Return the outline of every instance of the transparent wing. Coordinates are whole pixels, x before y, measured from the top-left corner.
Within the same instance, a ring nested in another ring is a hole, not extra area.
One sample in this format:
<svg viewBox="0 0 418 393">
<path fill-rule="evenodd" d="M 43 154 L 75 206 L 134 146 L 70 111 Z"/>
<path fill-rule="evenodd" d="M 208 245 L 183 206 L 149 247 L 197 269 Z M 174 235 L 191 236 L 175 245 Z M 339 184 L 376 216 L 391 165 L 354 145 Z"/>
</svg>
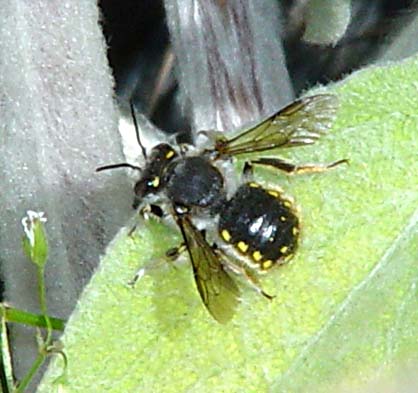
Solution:
<svg viewBox="0 0 418 393">
<path fill-rule="evenodd" d="M 235 155 L 254 152 L 258 152 L 280 148 L 284 148 L 310 144 L 314 143 L 319 137 L 330 129 L 334 121 L 338 107 L 338 101 L 336 96 L 328 94 L 321 94 L 299 99 L 295 101 L 260 123 L 255 126 L 240 133 L 236 136 L 230 139 L 221 137 L 216 141 L 215 148 L 219 155 Z"/>
<path fill-rule="evenodd" d="M 237 285 L 224 269 L 219 257 L 208 243 L 203 235 L 192 223 L 188 217 L 177 217 L 177 222 L 180 228 L 192 263 L 195 280 L 197 287 L 203 302 L 210 313 L 219 323 L 227 323 L 232 317 L 239 300 L 240 291 Z"/>
</svg>

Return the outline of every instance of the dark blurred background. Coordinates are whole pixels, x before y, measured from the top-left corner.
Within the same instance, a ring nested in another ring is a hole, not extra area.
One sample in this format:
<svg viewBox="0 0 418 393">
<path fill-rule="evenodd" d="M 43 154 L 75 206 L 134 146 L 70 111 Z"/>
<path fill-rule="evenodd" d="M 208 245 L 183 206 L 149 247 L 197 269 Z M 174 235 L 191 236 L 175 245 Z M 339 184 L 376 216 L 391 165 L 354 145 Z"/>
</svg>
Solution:
<svg viewBox="0 0 418 393">
<path fill-rule="evenodd" d="M 176 61 L 169 57 L 170 44 L 163 2 L 154 0 L 127 0 L 116 2 L 109 0 L 101 0 L 102 22 L 105 35 L 109 47 L 108 52 L 109 61 L 114 73 L 117 95 L 122 96 L 132 94 L 136 99 L 137 106 L 160 128 L 170 132 L 183 131 L 191 126 L 182 112 L 177 97 L 178 85 L 173 66 Z M 295 96 L 317 84 L 325 84 L 339 79 L 353 71 L 376 60 L 381 52 L 411 19 L 416 15 L 416 0 L 356 0 L 352 2 L 350 22 L 345 33 L 336 45 L 315 45 L 304 42 L 303 37 L 305 29 L 305 9 L 306 1 L 294 0 L 278 1 L 282 13 L 281 40 L 284 50 L 287 68 Z M 159 86 L 162 74 L 165 82 L 163 87 Z"/>
</svg>

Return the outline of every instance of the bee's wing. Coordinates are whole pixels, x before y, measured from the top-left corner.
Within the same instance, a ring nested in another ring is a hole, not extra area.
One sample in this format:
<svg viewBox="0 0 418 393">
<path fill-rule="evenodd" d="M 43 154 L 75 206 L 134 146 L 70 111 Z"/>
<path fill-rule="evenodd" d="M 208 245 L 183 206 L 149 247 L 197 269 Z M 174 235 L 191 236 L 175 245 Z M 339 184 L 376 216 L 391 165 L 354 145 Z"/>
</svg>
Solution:
<svg viewBox="0 0 418 393">
<path fill-rule="evenodd" d="M 225 270 L 219 257 L 208 243 L 203 235 L 193 224 L 188 217 L 182 216 L 177 216 L 177 222 L 180 228 L 192 263 L 195 280 L 197 287 L 204 304 L 212 316 L 220 323 L 226 323 L 232 318 L 235 309 L 239 301 L 240 292 L 238 286 Z"/>
<path fill-rule="evenodd" d="M 328 94 L 321 94 L 299 99 L 285 107 L 275 114 L 251 128 L 246 130 L 231 138 L 220 138 L 216 144 L 216 149 L 220 155 L 235 155 L 303 145 L 314 143 L 320 136 L 330 129 L 336 116 L 338 105 L 338 101 L 336 96 Z"/>
</svg>

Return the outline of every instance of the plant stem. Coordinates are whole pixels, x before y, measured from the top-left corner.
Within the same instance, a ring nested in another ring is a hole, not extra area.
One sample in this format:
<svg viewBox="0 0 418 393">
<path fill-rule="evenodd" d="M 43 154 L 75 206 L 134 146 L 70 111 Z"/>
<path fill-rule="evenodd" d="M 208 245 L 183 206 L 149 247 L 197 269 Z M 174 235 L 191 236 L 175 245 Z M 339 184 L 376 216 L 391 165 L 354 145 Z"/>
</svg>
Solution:
<svg viewBox="0 0 418 393">
<path fill-rule="evenodd" d="M 30 369 L 17 388 L 16 393 L 24 392 L 24 388 L 25 389 L 41 366 L 48 355 L 48 349 L 50 346 L 52 339 L 52 324 L 47 312 L 46 295 L 46 291 L 44 275 L 44 270 L 43 266 L 37 266 L 38 286 L 38 293 L 41 311 L 46 325 L 47 333 L 45 338 L 40 345 L 38 355 Z"/>
<path fill-rule="evenodd" d="M 23 393 L 35 374 L 41 366 L 47 355 L 46 354 L 42 348 L 30 369 L 26 375 L 22 380 L 16 389 L 15 393 Z"/>
<path fill-rule="evenodd" d="M 46 320 L 43 315 L 35 314 L 22 310 L 14 308 L 4 304 L 5 303 L 0 303 L 0 312 L 3 316 L 6 322 L 11 322 L 23 324 L 40 328 L 46 328 L 47 326 Z M 57 318 L 49 317 L 51 327 L 55 330 L 63 331 L 65 326 L 65 321 L 61 319 Z"/>
<path fill-rule="evenodd" d="M 52 327 L 50 319 L 47 313 L 46 295 L 46 291 L 44 275 L 44 268 L 39 266 L 37 271 L 38 277 L 38 292 L 41 311 L 45 319 L 47 327 L 47 334 L 46 338 L 44 342 L 44 347 L 48 348 L 51 342 L 52 332 Z"/>
</svg>

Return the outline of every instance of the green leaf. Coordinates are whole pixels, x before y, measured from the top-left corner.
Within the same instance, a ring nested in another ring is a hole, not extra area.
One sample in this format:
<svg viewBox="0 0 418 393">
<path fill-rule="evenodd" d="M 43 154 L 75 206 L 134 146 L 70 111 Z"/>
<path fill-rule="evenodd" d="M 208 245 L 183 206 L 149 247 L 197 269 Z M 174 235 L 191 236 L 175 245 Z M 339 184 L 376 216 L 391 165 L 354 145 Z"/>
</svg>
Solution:
<svg viewBox="0 0 418 393">
<path fill-rule="evenodd" d="M 351 163 L 323 174 L 287 176 L 266 170 L 256 171 L 256 179 L 267 184 L 279 185 L 295 198 L 302 212 L 302 243 L 293 262 L 268 274 L 262 280 L 263 288 L 277 297 L 271 303 L 244 285 L 242 302 L 233 320 L 227 326 L 216 323 L 205 310 L 196 289 L 189 264 L 163 265 L 142 278 L 133 290 L 127 285 L 138 266 L 158 260 L 167 249 L 178 244 L 179 236 L 175 230 L 154 222 L 141 223 L 132 238 L 128 234 L 130 227 L 121 231 L 112 244 L 67 325 L 63 339 L 68 359 L 66 391 L 157 392 L 307 392 L 334 392 L 348 386 L 350 392 L 372 380 L 392 376 L 395 380 L 401 367 L 418 361 L 418 302 L 417 291 L 418 269 L 417 153 L 418 105 L 418 59 L 413 58 L 401 63 L 382 67 L 372 67 L 356 73 L 327 91 L 336 93 L 341 103 L 334 129 L 316 145 L 286 151 L 284 157 L 296 162 L 330 162 L 347 157 Z M 51 380 L 60 373 L 61 362 L 52 362 L 39 391 L 52 392 Z"/>
</svg>

